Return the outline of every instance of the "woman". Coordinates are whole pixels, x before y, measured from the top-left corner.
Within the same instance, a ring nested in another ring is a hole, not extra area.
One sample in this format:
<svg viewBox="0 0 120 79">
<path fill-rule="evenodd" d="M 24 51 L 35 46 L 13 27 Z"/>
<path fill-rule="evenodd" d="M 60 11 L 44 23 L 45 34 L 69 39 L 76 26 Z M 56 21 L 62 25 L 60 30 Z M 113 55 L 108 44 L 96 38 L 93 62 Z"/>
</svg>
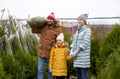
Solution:
<svg viewBox="0 0 120 79">
<path fill-rule="evenodd" d="M 87 27 L 87 23 L 86 22 L 88 16 L 87 14 L 83 14 L 79 16 L 78 19 L 78 25 L 79 23 L 76 34 L 75 33 L 74 38 L 72 44 L 70 45 L 71 49 L 70 55 L 73 57 L 74 57 L 73 65 L 77 70 L 77 79 L 89 79 L 88 70 L 89 67 L 90 69 L 90 49 L 91 37 L 90 39 L 91 35 L 91 31 L 90 28 Z"/>
</svg>

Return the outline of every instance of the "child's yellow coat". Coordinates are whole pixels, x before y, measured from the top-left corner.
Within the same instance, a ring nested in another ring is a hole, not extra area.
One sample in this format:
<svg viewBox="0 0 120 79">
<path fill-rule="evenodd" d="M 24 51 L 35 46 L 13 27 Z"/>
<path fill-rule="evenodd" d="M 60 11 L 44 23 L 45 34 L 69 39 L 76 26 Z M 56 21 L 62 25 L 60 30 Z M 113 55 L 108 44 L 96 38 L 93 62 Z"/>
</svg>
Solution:
<svg viewBox="0 0 120 79">
<path fill-rule="evenodd" d="M 49 68 L 52 69 L 52 75 L 55 76 L 67 76 L 67 60 L 70 60 L 72 57 L 67 54 L 67 52 L 68 48 L 66 47 L 61 48 L 55 47 L 54 47 L 51 49 L 50 56 Z"/>
</svg>

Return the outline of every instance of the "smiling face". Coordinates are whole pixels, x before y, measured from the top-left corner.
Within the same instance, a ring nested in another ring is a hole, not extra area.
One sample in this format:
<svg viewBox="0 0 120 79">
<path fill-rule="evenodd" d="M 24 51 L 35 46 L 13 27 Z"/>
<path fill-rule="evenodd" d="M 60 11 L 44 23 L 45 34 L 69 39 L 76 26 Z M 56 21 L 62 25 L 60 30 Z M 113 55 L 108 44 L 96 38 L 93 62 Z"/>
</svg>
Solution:
<svg viewBox="0 0 120 79">
<path fill-rule="evenodd" d="M 47 24 L 49 26 L 53 26 L 54 25 L 54 21 L 50 19 L 48 19 Z"/>
<path fill-rule="evenodd" d="M 59 40 L 57 40 L 57 45 L 58 47 L 62 47 L 63 43 L 63 41 Z"/>
<path fill-rule="evenodd" d="M 78 19 L 78 24 L 81 26 L 86 25 L 86 23 L 83 19 L 79 18 Z"/>
</svg>

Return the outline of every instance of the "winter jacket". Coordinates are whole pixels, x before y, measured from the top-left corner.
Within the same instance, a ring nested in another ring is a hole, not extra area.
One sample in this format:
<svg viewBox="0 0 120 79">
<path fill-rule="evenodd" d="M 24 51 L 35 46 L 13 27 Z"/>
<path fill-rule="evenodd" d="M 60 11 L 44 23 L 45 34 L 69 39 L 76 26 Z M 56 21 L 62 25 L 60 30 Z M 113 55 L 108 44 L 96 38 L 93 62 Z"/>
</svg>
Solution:
<svg viewBox="0 0 120 79">
<path fill-rule="evenodd" d="M 55 45 L 56 38 L 62 31 L 62 26 L 60 26 L 60 22 L 56 22 L 58 23 L 54 26 L 46 26 L 48 25 L 45 26 L 41 29 L 32 29 L 32 33 L 40 34 L 40 40 L 38 48 L 38 56 L 46 58 L 49 58 L 51 48 Z"/>
<path fill-rule="evenodd" d="M 68 48 L 66 46 L 60 47 L 62 48 L 55 46 L 57 47 L 54 47 L 51 49 L 50 56 L 49 68 L 52 69 L 52 75 L 55 76 L 67 76 L 67 60 L 70 60 L 72 57 L 70 55 L 69 56 L 67 52 Z"/>
<path fill-rule="evenodd" d="M 74 34 L 74 38 L 72 44 L 70 46 L 74 51 L 79 48 L 81 49 L 77 55 L 74 59 L 73 65 L 74 67 L 89 68 L 90 66 L 90 48 L 91 40 L 90 35 L 91 37 L 91 32 L 90 28 L 89 28 L 86 26 L 79 26 L 77 31 L 75 35 Z"/>
</svg>

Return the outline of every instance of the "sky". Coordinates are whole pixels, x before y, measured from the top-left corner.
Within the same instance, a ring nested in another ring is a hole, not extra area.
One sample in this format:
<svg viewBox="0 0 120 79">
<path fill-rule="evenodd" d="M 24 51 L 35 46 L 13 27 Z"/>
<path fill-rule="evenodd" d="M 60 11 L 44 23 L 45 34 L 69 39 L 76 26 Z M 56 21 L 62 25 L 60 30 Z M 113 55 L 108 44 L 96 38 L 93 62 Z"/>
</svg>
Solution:
<svg viewBox="0 0 120 79">
<path fill-rule="evenodd" d="M 58 18 L 76 18 L 81 14 L 85 13 L 89 14 L 88 17 L 109 17 L 120 16 L 120 0 L 0 0 L 0 10 L 4 9 L 5 8 L 6 10 L 3 17 L 4 17 L 5 19 L 8 14 L 7 8 L 8 9 L 9 9 L 10 14 L 18 18 L 28 18 L 28 15 L 30 15 L 30 17 L 38 16 L 42 16 L 47 17 L 51 12 L 55 12 L 54 13 L 57 19 Z M 0 17 L 2 14 L 3 13 L 0 13 Z"/>
</svg>

